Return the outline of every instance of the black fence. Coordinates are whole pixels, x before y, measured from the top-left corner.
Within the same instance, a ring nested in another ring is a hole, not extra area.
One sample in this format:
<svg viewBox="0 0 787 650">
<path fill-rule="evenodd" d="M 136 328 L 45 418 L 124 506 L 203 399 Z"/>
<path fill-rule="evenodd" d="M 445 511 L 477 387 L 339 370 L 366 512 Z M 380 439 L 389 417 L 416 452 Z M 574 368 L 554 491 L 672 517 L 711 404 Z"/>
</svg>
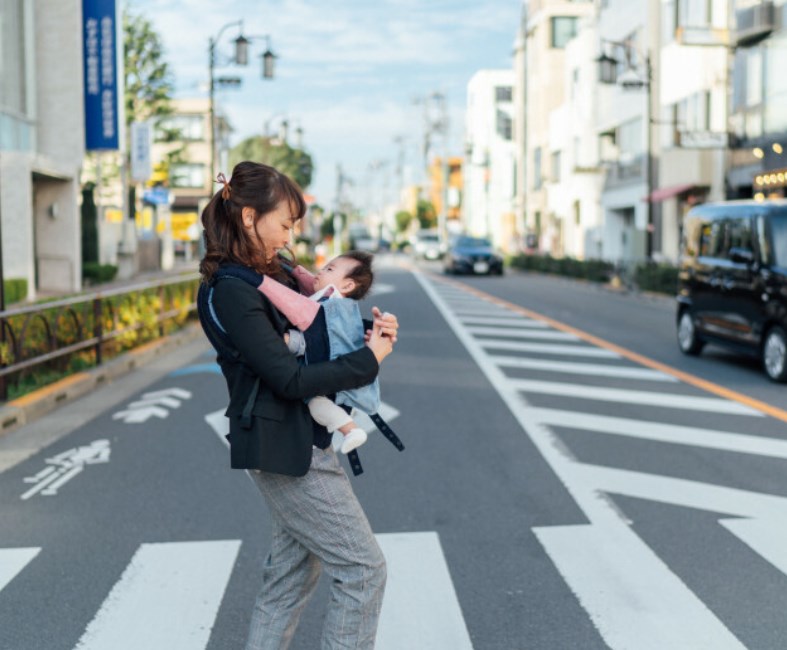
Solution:
<svg viewBox="0 0 787 650">
<path fill-rule="evenodd" d="M 9 392 L 23 392 L 25 383 L 33 380 L 34 387 L 87 367 L 100 364 L 109 358 L 174 331 L 195 314 L 199 275 L 191 274 L 163 280 L 154 281 L 23 307 L 13 308 L 0 312 L 0 400 L 9 399 Z"/>
</svg>

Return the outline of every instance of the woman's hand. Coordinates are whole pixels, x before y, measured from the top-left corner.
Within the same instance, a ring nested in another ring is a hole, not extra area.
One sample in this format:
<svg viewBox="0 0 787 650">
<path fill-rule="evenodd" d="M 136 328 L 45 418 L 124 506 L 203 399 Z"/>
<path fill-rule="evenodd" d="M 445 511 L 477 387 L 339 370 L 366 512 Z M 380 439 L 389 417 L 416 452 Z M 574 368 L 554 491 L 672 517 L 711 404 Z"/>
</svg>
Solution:
<svg viewBox="0 0 787 650">
<path fill-rule="evenodd" d="M 393 350 L 393 342 L 392 338 L 384 334 L 382 328 L 375 325 L 369 336 L 368 340 L 366 344 L 373 352 L 377 360 L 378 364 L 382 362 L 384 358 L 388 356 Z"/>
<path fill-rule="evenodd" d="M 391 339 L 391 343 L 395 343 L 397 340 L 398 321 L 395 315 L 387 312 L 383 313 L 376 307 L 372 307 L 372 314 L 374 319 L 373 326 L 374 330 L 379 330 L 382 336 L 386 337 Z M 372 332 L 371 330 L 367 330 L 365 336 L 365 342 L 369 342 Z"/>
</svg>

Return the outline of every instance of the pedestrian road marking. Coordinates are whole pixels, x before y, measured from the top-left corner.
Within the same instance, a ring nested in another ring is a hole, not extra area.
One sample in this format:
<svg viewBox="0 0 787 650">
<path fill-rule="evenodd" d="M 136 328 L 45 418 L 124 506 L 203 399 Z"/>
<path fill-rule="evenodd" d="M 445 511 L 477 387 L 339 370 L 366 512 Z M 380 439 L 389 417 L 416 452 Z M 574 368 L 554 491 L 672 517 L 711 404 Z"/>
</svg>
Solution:
<svg viewBox="0 0 787 650">
<path fill-rule="evenodd" d="M 641 439 L 652 440 L 665 443 L 708 448 L 717 450 L 787 459 L 787 441 L 761 436 L 748 435 L 724 431 L 623 418 L 545 408 L 530 408 L 531 416 L 540 422 L 555 427 L 562 427 Z"/>
<path fill-rule="evenodd" d="M 602 358 L 620 358 L 618 355 L 607 350 L 600 349 L 584 345 L 573 345 L 538 343 L 531 343 L 515 341 L 489 340 L 477 339 L 477 345 L 482 348 L 488 348 L 521 352 L 531 352 L 554 355 Z"/>
<path fill-rule="evenodd" d="M 469 326 L 465 329 L 471 334 L 476 335 L 496 336 L 508 338 L 519 338 L 545 340 L 577 341 L 576 337 L 567 333 L 551 331 L 540 331 L 533 328 L 522 327 L 518 328 L 507 328 L 475 326 Z"/>
<path fill-rule="evenodd" d="M 740 643 L 723 624 L 653 552 L 636 534 L 611 500 L 599 497 L 609 486 L 600 481 L 601 468 L 590 468 L 577 462 L 566 447 L 555 443 L 556 436 L 549 427 L 538 419 L 539 409 L 531 407 L 515 383 L 489 357 L 484 348 L 497 348 L 476 339 L 461 325 L 434 288 L 419 272 L 414 276 L 502 399 L 541 455 L 590 523 L 585 526 L 542 527 L 535 529 L 539 540 L 609 646 L 615 650 L 631 648 L 655 649 L 674 648 L 743 648 Z M 659 496 L 659 483 L 654 483 L 643 490 L 642 498 L 649 499 Z M 617 358 L 619 350 L 608 347 L 602 351 Z M 534 313 L 521 309 L 516 312 L 529 317 Z M 750 505 L 763 504 L 752 496 Z M 627 486 L 627 480 L 620 480 L 620 486 Z M 574 386 L 572 392 L 586 388 Z M 579 331 L 562 328 L 572 334 Z"/>
<path fill-rule="evenodd" d="M 725 527 L 756 552 L 783 573 L 787 575 L 787 545 L 785 541 L 787 534 L 787 519 L 776 520 L 756 519 L 731 519 L 718 522 Z"/>
<path fill-rule="evenodd" d="M 730 631 L 639 537 L 624 528 L 588 525 L 534 528 L 534 532 L 564 579 L 589 615 L 606 643 L 613 649 L 659 650 L 683 648 L 694 650 L 744 650 L 744 646 Z"/>
<path fill-rule="evenodd" d="M 494 317 L 484 316 L 461 316 L 460 319 L 464 325 L 496 325 L 506 327 L 524 327 L 536 329 L 547 329 L 546 325 L 537 321 L 528 320 L 518 316 L 511 318 Z"/>
<path fill-rule="evenodd" d="M 586 385 L 508 378 L 511 387 L 519 391 L 555 395 L 568 396 L 574 398 L 622 403 L 637 404 L 667 408 L 763 417 L 762 413 L 747 406 L 725 399 L 705 397 L 696 397 L 667 393 L 621 389 L 599 387 Z"/>
<path fill-rule="evenodd" d="M 403 648 L 423 650 L 472 650 L 472 644 L 439 539 L 437 532 L 377 534 L 376 537 L 386 559 L 388 577 L 381 612 L 375 648 L 379 650 L 399 650 Z"/>
<path fill-rule="evenodd" d="M 0 548 L 0 592 L 25 568 L 25 566 L 39 554 L 41 548 L 32 547 L 28 548 Z"/>
<path fill-rule="evenodd" d="M 119 580 L 115 585 L 81 638 L 74 650 L 203 650 L 207 646 L 212 628 L 241 544 L 239 540 L 142 544 Z"/>
<path fill-rule="evenodd" d="M 614 365 L 564 362 L 560 361 L 503 356 L 490 355 L 490 359 L 500 367 L 518 368 L 540 370 L 551 372 L 610 377 L 627 378 L 666 382 L 678 382 L 675 378 L 654 370 Z"/>
</svg>

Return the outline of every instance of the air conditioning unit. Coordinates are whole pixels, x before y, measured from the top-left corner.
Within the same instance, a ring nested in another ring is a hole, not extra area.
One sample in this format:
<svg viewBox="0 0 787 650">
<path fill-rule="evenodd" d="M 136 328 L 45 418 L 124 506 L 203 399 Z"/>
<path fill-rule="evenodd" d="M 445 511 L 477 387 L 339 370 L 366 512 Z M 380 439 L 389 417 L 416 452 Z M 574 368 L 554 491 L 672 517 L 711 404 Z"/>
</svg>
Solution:
<svg viewBox="0 0 787 650">
<path fill-rule="evenodd" d="M 736 10 L 735 42 L 738 46 L 751 44 L 763 38 L 772 32 L 775 27 L 775 11 L 773 1 L 767 0 L 743 9 Z"/>
</svg>

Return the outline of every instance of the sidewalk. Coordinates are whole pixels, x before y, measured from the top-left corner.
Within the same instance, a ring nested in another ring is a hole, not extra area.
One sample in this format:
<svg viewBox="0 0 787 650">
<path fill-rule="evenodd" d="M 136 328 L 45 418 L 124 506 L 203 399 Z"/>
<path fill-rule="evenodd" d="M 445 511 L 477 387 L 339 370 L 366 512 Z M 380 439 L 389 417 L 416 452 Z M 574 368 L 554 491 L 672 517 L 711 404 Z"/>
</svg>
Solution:
<svg viewBox="0 0 787 650">
<path fill-rule="evenodd" d="M 204 336 L 199 323 L 189 323 L 181 330 L 173 334 L 142 345 L 96 367 L 70 375 L 0 406 L 0 437 L 48 413 L 63 403 L 71 401 L 132 371 L 153 361 L 163 355 Z M 166 271 L 154 271 L 141 273 L 127 279 L 92 285 L 79 293 L 39 294 L 39 298 L 72 297 L 119 289 L 161 279 L 165 279 L 198 272 L 198 260 L 177 263 L 174 268 Z"/>
</svg>

